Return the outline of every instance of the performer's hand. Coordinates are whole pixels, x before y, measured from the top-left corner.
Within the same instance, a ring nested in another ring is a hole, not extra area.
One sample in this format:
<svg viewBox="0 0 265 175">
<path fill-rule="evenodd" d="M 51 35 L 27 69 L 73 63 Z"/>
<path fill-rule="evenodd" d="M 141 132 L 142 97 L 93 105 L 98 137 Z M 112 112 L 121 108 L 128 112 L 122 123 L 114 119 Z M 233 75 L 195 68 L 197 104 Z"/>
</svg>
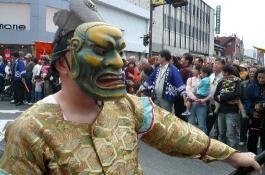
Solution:
<svg viewBox="0 0 265 175">
<path fill-rule="evenodd" d="M 237 169 L 237 168 L 242 167 L 253 167 L 255 170 L 254 174 L 255 173 L 261 173 L 262 168 L 261 167 L 255 159 L 254 159 L 256 155 L 254 153 L 248 152 L 246 153 L 235 153 L 230 156 L 226 161 L 232 166 Z"/>
</svg>

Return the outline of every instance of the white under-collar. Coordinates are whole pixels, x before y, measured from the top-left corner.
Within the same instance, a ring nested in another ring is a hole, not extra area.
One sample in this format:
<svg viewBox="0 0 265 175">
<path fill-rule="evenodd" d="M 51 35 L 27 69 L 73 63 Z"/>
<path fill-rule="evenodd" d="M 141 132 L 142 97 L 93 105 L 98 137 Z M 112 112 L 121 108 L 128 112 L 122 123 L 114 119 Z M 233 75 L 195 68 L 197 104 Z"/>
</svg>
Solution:
<svg viewBox="0 0 265 175">
<path fill-rule="evenodd" d="M 161 68 L 166 69 L 167 69 L 167 68 L 169 64 L 168 63 L 162 66 L 161 64 Z"/>
<path fill-rule="evenodd" d="M 54 95 L 50 95 L 41 100 L 41 102 L 49 104 L 58 104 L 58 103 L 55 98 Z"/>
</svg>

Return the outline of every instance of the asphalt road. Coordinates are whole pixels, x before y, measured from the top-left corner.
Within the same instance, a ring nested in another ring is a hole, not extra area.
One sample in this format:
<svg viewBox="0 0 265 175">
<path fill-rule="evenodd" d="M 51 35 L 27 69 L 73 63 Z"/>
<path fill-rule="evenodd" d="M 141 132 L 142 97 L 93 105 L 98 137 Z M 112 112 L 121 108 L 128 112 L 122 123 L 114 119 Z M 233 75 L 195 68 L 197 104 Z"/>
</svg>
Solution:
<svg viewBox="0 0 265 175">
<path fill-rule="evenodd" d="M 228 165 L 222 162 L 215 162 L 208 164 L 206 164 L 198 160 L 195 160 L 184 158 L 171 157 L 163 154 L 147 145 L 141 142 L 140 143 L 140 151 L 139 155 L 140 159 L 139 162 L 144 170 L 146 175 L 225 175 L 230 173 L 233 169 Z M 26 110 L 30 106 L 25 106 L 27 105 L 17 107 L 12 105 L 8 102 L 0 102 L 0 130 L 4 126 L 6 122 L 10 120 L 14 120 L 22 111 Z"/>
</svg>

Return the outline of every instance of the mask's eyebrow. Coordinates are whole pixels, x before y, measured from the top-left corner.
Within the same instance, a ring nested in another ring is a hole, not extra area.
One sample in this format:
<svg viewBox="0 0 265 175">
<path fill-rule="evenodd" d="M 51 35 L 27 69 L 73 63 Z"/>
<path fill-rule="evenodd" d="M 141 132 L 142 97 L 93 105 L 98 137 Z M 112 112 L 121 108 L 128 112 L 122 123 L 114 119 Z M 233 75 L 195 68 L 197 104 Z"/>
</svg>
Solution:
<svg viewBox="0 0 265 175">
<path fill-rule="evenodd" d="M 119 50 L 123 50 L 126 46 L 126 45 L 125 41 L 121 38 L 122 39 L 119 39 L 116 41 L 117 45 L 116 49 L 117 48 Z"/>
<path fill-rule="evenodd" d="M 96 45 L 101 47 L 114 49 L 116 46 L 116 42 L 114 38 L 108 35 L 104 34 L 97 34 L 88 41 L 90 41 Z"/>
</svg>

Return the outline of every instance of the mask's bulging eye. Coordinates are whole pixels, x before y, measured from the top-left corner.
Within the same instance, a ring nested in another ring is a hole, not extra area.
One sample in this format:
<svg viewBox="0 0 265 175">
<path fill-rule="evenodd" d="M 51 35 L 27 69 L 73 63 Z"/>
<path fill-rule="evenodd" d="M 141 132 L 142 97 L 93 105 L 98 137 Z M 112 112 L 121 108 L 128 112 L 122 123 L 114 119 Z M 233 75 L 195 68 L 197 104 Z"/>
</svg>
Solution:
<svg viewBox="0 0 265 175">
<path fill-rule="evenodd" d="M 123 56 L 124 54 L 123 50 L 122 52 L 121 50 L 119 53 L 120 56 Z"/>
<path fill-rule="evenodd" d="M 106 49 L 96 46 L 93 48 L 93 50 L 96 54 L 101 56 L 105 56 L 107 52 Z"/>
</svg>

